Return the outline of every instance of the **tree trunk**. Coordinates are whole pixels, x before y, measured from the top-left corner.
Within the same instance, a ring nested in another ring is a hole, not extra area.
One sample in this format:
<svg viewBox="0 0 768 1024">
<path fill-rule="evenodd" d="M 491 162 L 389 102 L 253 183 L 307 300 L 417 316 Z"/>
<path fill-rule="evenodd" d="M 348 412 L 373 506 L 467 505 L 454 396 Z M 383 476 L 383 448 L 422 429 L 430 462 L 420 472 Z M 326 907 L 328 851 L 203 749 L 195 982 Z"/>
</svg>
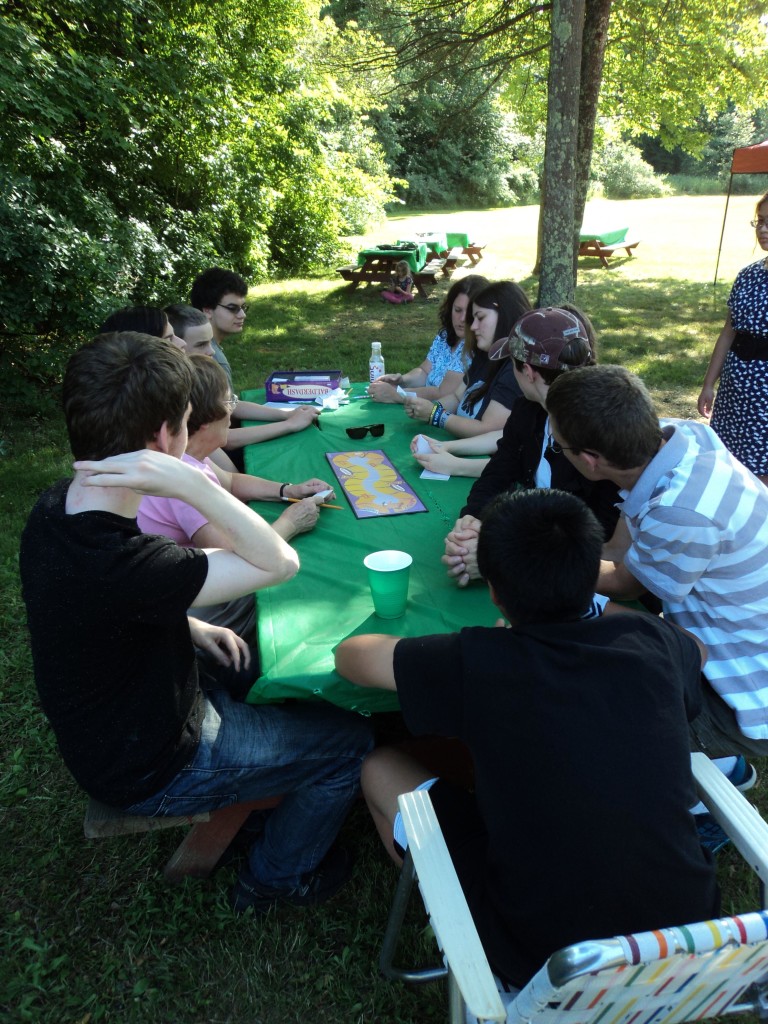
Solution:
<svg viewBox="0 0 768 1024">
<path fill-rule="evenodd" d="M 598 103 L 601 86 L 605 51 L 612 0 L 586 0 L 581 62 L 577 159 L 574 210 L 574 284 L 577 276 L 577 265 L 578 237 L 583 220 L 588 190 Z"/>
<path fill-rule="evenodd" d="M 541 231 L 541 267 L 538 306 L 556 305 L 573 300 L 575 284 L 574 262 L 575 258 L 574 226 L 579 124 L 579 105 L 585 0 L 553 0 L 551 15 L 551 40 L 548 91 L 547 131 L 544 167 L 544 198 L 540 209 Z"/>
</svg>

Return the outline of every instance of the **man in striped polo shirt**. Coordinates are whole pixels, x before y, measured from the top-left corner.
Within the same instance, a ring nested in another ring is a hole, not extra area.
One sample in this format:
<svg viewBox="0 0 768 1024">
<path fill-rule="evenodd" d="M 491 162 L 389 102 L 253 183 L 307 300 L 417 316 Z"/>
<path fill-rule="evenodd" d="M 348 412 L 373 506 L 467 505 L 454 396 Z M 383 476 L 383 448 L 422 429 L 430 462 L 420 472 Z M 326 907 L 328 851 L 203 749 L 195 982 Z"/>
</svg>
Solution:
<svg viewBox="0 0 768 1024">
<path fill-rule="evenodd" d="M 714 758 L 734 754 L 768 756 L 768 488 L 731 455 L 709 426 L 689 420 L 660 420 L 641 380 L 621 367 L 604 365 L 574 370 L 552 383 L 547 399 L 552 439 L 582 474 L 590 480 L 609 479 L 619 487 L 622 500 L 619 530 L 604 554 L 597 590 L 612 598 L 629 599 L 647 590 L 661 598 L 665 617 L 694 634 L 706 644 L 709 654 L 702 680 L 704 708 L 691 727 L 692 745 Z"/>
</svg>

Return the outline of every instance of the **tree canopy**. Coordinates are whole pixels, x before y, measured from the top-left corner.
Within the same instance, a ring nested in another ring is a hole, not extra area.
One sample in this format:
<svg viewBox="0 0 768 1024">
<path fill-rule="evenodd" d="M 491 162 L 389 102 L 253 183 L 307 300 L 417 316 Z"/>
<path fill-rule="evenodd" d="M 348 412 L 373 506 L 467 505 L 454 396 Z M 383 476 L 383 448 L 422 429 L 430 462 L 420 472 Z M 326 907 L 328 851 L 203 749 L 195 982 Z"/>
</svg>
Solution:
<svg viewBox="0 0 768 1024">
<path fill-rule="evenodd" d="M 306 0 L 265 0 L 257 5 L 237 0 L 118 0 L 106 6 L 91 0 L 62 0 L 54 9 L 37 0 L 4 3 L 0 32 L 0 99 L 4 129 L 0 144 L 3 196 L 0 211 L 2 354 L 31 375 L 45 376 L 51 345 L 59 349 L 62 338 L 91 334 L 107 311 L 127 302 L 154 302 L 184 299 L 194 273 L 215 262 L 232 266 L 253 279 L 275 271 L 294 273 L 321 266 L 337 257 L 340 234 L 362 228 L 393 196 L 391 179 L 371 126 L 362 115 L 363 94 L 340 88 L 328 71 L 328 56 L 339 43 L 337 28 Z"/>
<path fill-rule="evenodd" d="M 342 235 L 366 229 L 393 200 L 426 204 L 501 204 L 537 196 L 547 127 L 550 178 L 543 195 L 554 242 L 544 255 L 547 300 L 572 292 L 562 248 L 579 227 L 589 180 L 593 138 L 609 120 L 614 134 L 660 138 L 666 147 L 703 153 L 718 112 L 753 109 L 763 103 L 766 36 L 761 0 L 692 0 L 674 6 L 663 0 L 472 0 L 299 0 L 112 0 L 61 0 L 53 8 L 37 0 L 0 0 L 0 80 L 2 201 L 0 205 L 0 361 L 5 383 L 9 365 L 32 381 L 54 375 L 64 356 L 116 306 L 130 302 L 163 302 L 184 299 L 194 273 L 213 263 L 226 264 L 254 280 L 274 273 L 297 274 L 329 266 L 338 257 Z M 552 77 L 551 60 L 561 40 L 560 26 L 570 33 L 582 56 Z M 553 99 L 579 97 L 576 136 L 571 112 L 563 119 Z M 565 156 L 569 145 L 576 154 L 574 183 Z M 564 225 L 564 193 L 573 217 Z"/>
</svg>

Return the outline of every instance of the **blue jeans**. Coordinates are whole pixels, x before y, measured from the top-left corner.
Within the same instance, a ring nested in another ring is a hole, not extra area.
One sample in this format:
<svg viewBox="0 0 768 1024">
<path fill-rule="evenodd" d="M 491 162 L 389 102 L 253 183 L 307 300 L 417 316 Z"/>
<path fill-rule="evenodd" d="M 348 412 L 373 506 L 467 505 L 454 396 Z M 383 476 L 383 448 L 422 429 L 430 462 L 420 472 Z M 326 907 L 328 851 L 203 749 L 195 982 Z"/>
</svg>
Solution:
<svg viewBox="0 0 768 1024">
<path fill-rule="evenodd" d="M 206 692 L 206 708 L 196 755 L 161 792 L 126 809 L 130 813 L 146 815 L 184 815 L 283 794 L 283 801 L 269 814 L 264 831 L 250 850 L 249 867 L 259 884 L 281 890 L 298 887 L 302 875 L 315 869 L 331 846 L 359 790 L 361 762 L 373 745 L 372 731 L 364 718 L 323 703 L 298 702 L 287 705 L 248 705 L 233 701 L 224 690 Z"/>
</svg>

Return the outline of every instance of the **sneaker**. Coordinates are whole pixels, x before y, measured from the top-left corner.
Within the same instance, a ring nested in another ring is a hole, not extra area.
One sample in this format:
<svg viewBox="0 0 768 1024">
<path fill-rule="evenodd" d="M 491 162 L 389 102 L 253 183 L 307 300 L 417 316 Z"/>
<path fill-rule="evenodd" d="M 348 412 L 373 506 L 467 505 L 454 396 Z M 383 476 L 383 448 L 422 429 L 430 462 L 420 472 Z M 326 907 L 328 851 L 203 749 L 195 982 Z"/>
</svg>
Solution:
<svg viewBox="0 0 768 1024">
<path fill-rule="evenodd" d="M 297 887 L 290 889 L 276 889 L 262 885 L 257 882 L 247 866 L 242 868 L 232 893 L 231 904 L 236 913 L 243 913 L 251 906 L 256 914 L 266 913 L 276 903 L 281 902 L 300 907 L 320 904 L 331 898 L 351 878 L 353 861 L 349 852 L 342 847 L 332 847 L 314 871 L 306 873 Z"/>
<path fill-rule="evenodd" d="M 700 845 L 714 854 L 715 854 L 730 842 L 730 838 L 722 828 L 709 813 L 696 815 L 696 824 Z"/>
<path fill-rule="evenodd" d="M 752 764 L 748 762 L 744 756 L 739 755 L 734 766 L 726 777 L 739 791 L 745 792 L 751 789 L 757 783 L 757 774 L 756 770 Z"/>
</svg>

